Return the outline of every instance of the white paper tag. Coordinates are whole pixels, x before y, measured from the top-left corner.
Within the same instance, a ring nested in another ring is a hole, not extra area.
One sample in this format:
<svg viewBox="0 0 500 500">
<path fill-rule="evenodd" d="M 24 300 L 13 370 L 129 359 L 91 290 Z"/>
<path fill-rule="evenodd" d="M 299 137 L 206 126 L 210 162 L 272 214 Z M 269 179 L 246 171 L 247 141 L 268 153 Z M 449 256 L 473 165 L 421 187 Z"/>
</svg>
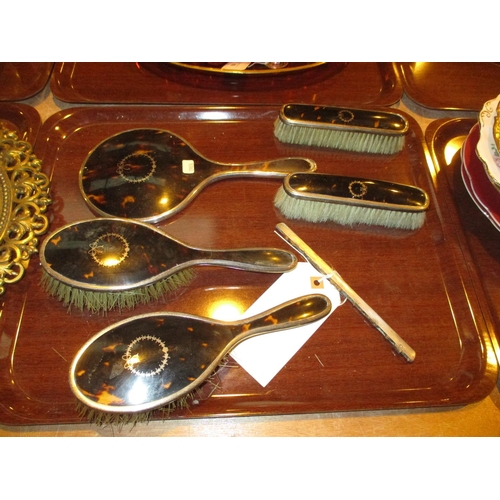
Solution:
<svg viewBox="0 0 500 500">
<path fill-rule="evenodd" d="M 194 160 L 190 160 L 184 159 L 182 161 L 182 172 L 185 174 L 193 174 L 195 170 Z"/>
<path fill-rule="evenodd" d="M 319 274 L 309 263 L 300 262 L 295 269 L 284 274 L 259 297 L 241 317 L 247 318 L 290 300 L 309 294 L 320 293 L 326 295 L 332 301 L 332 309 L 329 315 L 314 323 L 300 327 L 273 332 L 248 339 L 236 347 L 230 356 L 258 382 L 265 387 L 324 322 L 341 303 L 341 298 L 338 290 Z"/>
<path fill-rule="evenodd" d="M 246 69 L 251 64 L 253 63 L 249 62 L 227 62 L 222 68 L 223 70 L 242 71 Z"/>
</svg>

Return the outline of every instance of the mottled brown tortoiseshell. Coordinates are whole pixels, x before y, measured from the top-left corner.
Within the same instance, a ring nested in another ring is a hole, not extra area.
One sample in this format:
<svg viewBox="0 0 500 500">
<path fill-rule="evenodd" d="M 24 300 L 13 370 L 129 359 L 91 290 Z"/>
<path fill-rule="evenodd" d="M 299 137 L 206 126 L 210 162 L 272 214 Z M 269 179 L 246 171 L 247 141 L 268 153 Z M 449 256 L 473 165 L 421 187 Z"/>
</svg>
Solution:
<svg viewBox="0 0 500 500">
<path fill-rule="evenodd" d="M 308 324 L 323 318 L 331 311 L 331 301 L 325 295 L 306 295 L 249 318 L 231 322 L 224 322 L 203 317 L 179 313 L 151 313 L 132 317 L 110 326 L 93 337 L 80 349 L 72 363 L 70 371 L 70 383 L 72 391 L 80 401 L 92 408 L 103 411 L 120 413 L 144 411 L 162 407 L 194 390 L 213 374 L 222 359 L 238 344 L 249 337 Z"/>
<path fill-rule="evenodd" d="M 258 162 L 244 163 L 219 163 L 205 158 L 183 139 L 168 131 L 157 129 L 135 129 L 120 133 L 105 140 L 90 152 L 79 173 L 80 190 L 86 202 L 93 211 L 102 216 L 132 218 L 146 222 L 157 222 L 172 216 L 187 206 L 206 185 L 218 180 L 231 177 L 282 177 L 293 172 L 309 172 L 317 169 L 314 161 L 304 158 L 284 158 Z"/>
<path fill-rule="evenodd" d="M 292 270 L 298 264 L 295 255 L 289 251 L 273 248 L 203 249 L 189 246 L 151 225 L 135 220 L 115 218 L 95 218 L 68 224 L 52 232 L 43 242 L 40 251 L 40 259 L 44 272 L 44 288 L 52 295 L 63 301 L 65 305 L 94 310 L 108 309 L 111 305 L 123 303 L 123 307 L 130 307 L 120 299 L 129 299 L 133 305 L 136 301 L 146 302 L 145 297 L 155 298 L 159 293 L 159 284 L 170 282 L 196 266 L 207 265 L 266 273 L 280 273 Z M 182 282 L 190 279 L 182 277 Z"/>
</svg>

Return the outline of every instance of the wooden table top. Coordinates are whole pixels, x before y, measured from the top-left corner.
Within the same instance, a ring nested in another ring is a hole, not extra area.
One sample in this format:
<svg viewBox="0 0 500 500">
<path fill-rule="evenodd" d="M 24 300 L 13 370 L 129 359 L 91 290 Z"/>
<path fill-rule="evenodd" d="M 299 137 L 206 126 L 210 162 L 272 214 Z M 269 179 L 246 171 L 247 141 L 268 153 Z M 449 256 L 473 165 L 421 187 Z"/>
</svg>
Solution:
<svg viewBox="0 0 500 500">
<path fill-rule="evenodd" d="M 342 358 L 325 354 L 327 387 L 334 396 L 323 401 L 319 393 L 310 400 L 300 391 L 288 411 L 268 400 L 269 411 L 236 411 L 234 416 L 226 416 L 216 404 L 207 415 L 202 412 L 166 420 L 157 420 L 127 428 L 101 427 L 72 419 L 64 404 L 58 408 L 60 419 L 45 422 L 26 409 L 26 420 L 7 419 L 0 427 L 1 436 L 396 436 L 500 436 L 500 396 L 495 359 L 474 360 L 475 343 L 485 342 L 490 356 L 498 346 L 495 339 L 489 344 L 489 333 L 498 330 L 499 312 L 494 305 L 496 290 L 485 265 L 496 270 L 500 267 L 500 257 L 493 242 L 499 233 L 483 221 L 472 229 L 475 206 L 456 205 L 463 195 L 453 184 L 460 142 L 475 119 L 475 113 L 440 110 L 429 113 L 405 97 L 390 106 L 407 115 L 413 131 L 404 154 L 390 161 L 372 163 L 345 155 L 306 151 L 318 163 L 318 170 L 348 172 L 349 160 L 359 175 L 369 173 L 390 175 L 393 180 L 421 185 L 435 196 L 424 230 L 410 238 L 385 234 L 336 231 L 338 270 L 402 331 L 421 354 L 409 374 L 406 365 L 388 353 L 386 344 L 374 335 L 365 341 L 365 363 L 352 359 L 348 368 L 337 368 Z M 258 132 L 271 126 L 276 103 L 263 103 L 235 109 L 205 133 L 204 123 L 212 123 L 211 110 L 198 105 L 148 107 L 148 114 L 140 107 L 85 102 L 83 106 L 56 98 L 49 85 L 38 95 L 22 102 L 37 109 L 44 123 L 40 132 L 44 140 L 35 150 L 51 166 L 54 189 L 67 204 L 55 210 L 60 224 L 92 215 L 78 197 L 78 192 L 65 181 L 79 165 L 90 145 L 118 131 L 145 125 L 172 130 L 220 162 L 231 161 L 236 150 L 241 161 L 250 161 L 258 149 L 263 156 L 299 156 L 300 148 L 281 149 Z M 235 181 L 235 190 L 245 194 L 237 206 L 226 200 L 222 212 L 212 205 L 213 196 L 223 199 L 225 186 L 215 184 L 179 216 L 162 225 L 173 235 L 197 246 L 207 245 L 208 232 L 201 230 L 200 221 L 216 228 L 217 239 L 208 241 L 209 245 L 238 246 L 263 244 L 284 248 L 271 232 L 277 216 L 270 218 L 264 213 L 255 218 L 256 228 L 234 236 L 234 217 L 242 212 L 254 212 L 271 198 L 277 186 L 259 181 Z M 337 348 L 344 359 L 354 350 L 356 339 L 368 337 L 371 329 L 346 305 L 334 313 L 338 325 L 343 324 L 353 337 L 352 342 L 337 342 Z M 301 223 L 292 225 L 327 256 L 332 228 L 313 228 Z M 29 373 L 29 343 L 20 335 L 19 362 L 24 372 L 16 380 L 29 393 L 34 390 Z M 297 365 L 303 369 L 326 340 L 318 332 L 313 343 L 303 349 Z M 452 310 L 460 327 L 456 334 L 464 347 L 463 356 L 457 356 L 454 337 L 446 315 Z M 240 383 L 227 376 L 228 392 L 257 390 L 251 382 Z M 245 299 L 250 303 L 263 286 L 248 277 Z M 196 298 L 180 298 L 176 305 L 204 312 L 202 305 L 194 305 Z M 384 274 L 375 287 L 360 278 L 383 269 Z M 438 163 L 437 172 L 422 173 L 427 157 Z M 283 380 L 294 384 L 299 379 L 292 364 Z M 77 341 L 58 344 L 58 352 L 71 353 Z M 428 302 L 440 315 L 442 339 L 436 341 L 437 321 Z M 421 399 L 424 403 L 412 402 L 412 397 L 394 395 L 404 388 L 414 391 L 413 400 Z M 377 292 L 386 297 L 390 288 L 400 302 L 377 299 Z M 418 299 L 419 306 L 406 324 L 402 318 Z M 405 258 L 400 252 L 411 240 L 414 244 L 406 257 L 407 268 L 403 273 Z M 444 146 L 456 147 L 453 159 L 444 159 Z M 221 138 L 233 142 L 233 150 L 220 150 Z M 449 295 L 449 304 L 441 303 L 441 282 Z M 402 293 L 404 282 L 415 281 L 415 290 Z M 23 324 L 33 327 L 37 319 L 28 312 Z M 49 387 L 41 387 L 40 400 L 48 399 Z M 57 398 L 65 403 L 66 391 L 56 389 Z M 232 287 L 233 274 L 225 274 L 226 286 Z M 199 294 L 209 288 L 202 275 Z M 61 314 L 52 313 L 59 328 L 63 322 Z M 420 290 L 417 285 L 417 275 L 426 276 Z M 78 325 L 77 318 L 65 326 L 69 331 Z M 468 372 L 471 382 L 462 384 L 459 380 Z M 405 383 L 391 385 L 391 374 Z M 359 249 L 365 241 L 370 241 L 366 254 Z M 33 296 L 33 300 L 46 304 L 42 294 Z M 179 124 L 174 117 L 182 114 L 184 122 Z M 459 126 L 449 120 L 464 118 Z M 333 322 L 324 332 L 335 332 Z M 439 391 L 433 379 L 440 378 Z M 487 241 L 491 243 L 490 251 L 484 249 Z M 105 320 L 94 322 L 94 330 Z M 364 265 L 362 273 L 352 271 Z M 54 308 L 51 302 L 40 307 Z M 342 379 L 350 371 L 351 380 Z M 465 311 L 468 298 L 471 311 Z"/>
</svg>

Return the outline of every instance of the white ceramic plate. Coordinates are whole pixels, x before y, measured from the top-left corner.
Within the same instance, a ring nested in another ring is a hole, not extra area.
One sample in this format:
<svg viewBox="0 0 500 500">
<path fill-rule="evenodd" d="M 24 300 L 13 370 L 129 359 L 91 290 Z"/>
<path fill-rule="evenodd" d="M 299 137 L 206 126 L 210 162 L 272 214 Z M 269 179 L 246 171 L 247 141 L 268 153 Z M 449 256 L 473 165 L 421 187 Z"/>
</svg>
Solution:
<svg viewBox="0 0 500 500">
<path fill-rule="evenodd" d="M 479 126 L 477 123 L 471 130 L 462 147 L 461 154 L 462 163 L 461 168 L 462 179 L 468 192 L 472 199 L 481 211 L 490 221 L 494 225 L 496 229 L 500 230 L 500 193 L 495 188 L 488 177 L 483 166 L 476 153 L 476 146 L 479 140 Z"/>
<path fill-rule="evenodd" d="M 476 149 L 477 154 L 484 166 L 487 176 L 494 185 L 500 192 L 500 153 L 497 148 L 494 138 L 494 127 L 498 104 L 500 101 L 500 96 L 485 103 L 479 115 L 479 124 L 480 126 L 478 143 Z"/>
</svg>

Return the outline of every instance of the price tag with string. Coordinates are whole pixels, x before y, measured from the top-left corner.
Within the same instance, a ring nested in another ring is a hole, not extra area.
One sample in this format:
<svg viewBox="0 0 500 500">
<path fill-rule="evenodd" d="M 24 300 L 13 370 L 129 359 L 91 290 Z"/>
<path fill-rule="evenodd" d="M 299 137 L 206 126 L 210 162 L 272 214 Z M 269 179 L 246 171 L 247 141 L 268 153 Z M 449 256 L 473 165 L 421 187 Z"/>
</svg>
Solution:
<svg viewBox="0 0 500 500">
<path fill-rule="evenodd" d="M 313 266 L 306 262 L 299 262 L 295 269 L 280 276 L 242 316 L 249 317 L 286 301 L 308 294 L 321 293 L 327 296 L 331 300 L 332 308 L 330 314 L 321 320 L 312 324 L 292 329 L 279 331 L 251 338 L 236 347 L 230 356 L 258 382 L 265 387 L 327 319 L 336 308 L 343 303 L 343 299 L 336 288 L 329 282 L 326 276 L 321 276 Z"/>
</svg>

